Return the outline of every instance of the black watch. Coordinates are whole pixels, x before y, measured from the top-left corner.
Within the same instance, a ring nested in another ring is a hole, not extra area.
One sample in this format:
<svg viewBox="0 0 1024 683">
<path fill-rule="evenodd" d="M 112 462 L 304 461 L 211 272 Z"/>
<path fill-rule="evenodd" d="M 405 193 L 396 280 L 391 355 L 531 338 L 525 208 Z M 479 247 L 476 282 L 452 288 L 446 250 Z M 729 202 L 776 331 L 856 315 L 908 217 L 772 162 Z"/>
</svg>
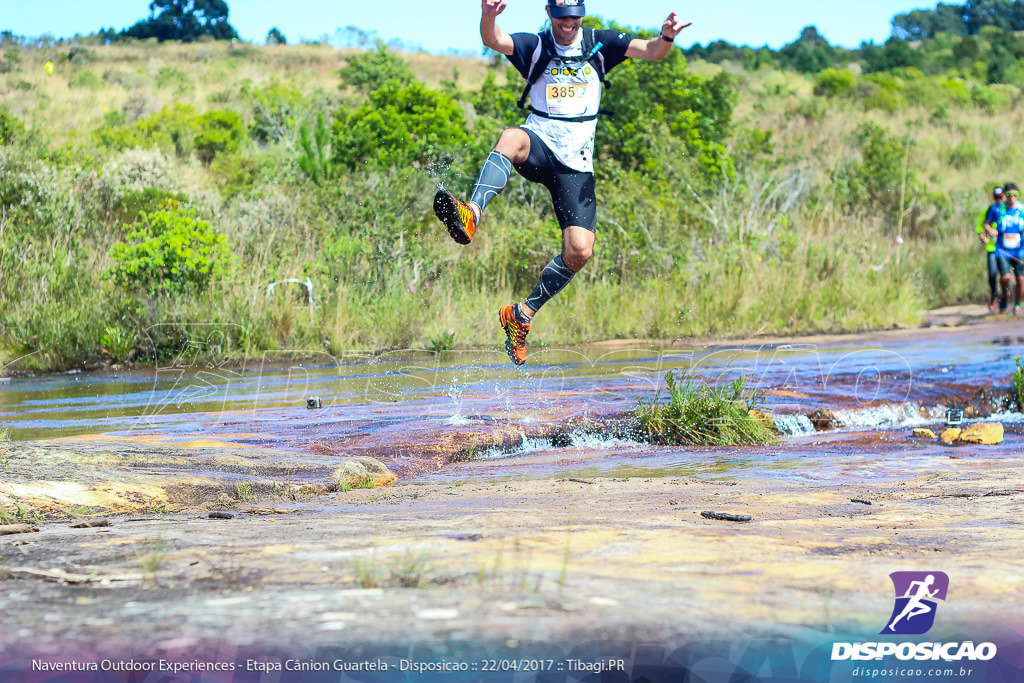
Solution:
<svg viewBox="0 0 1024 683">
<path fill-rule="evenodd" d="M 661 40 L 671 43 L 674 43 L 674 38 L 670 38 L 664 35 L 664 33 L 661 33 L 660 36 Z"/>
</svg>

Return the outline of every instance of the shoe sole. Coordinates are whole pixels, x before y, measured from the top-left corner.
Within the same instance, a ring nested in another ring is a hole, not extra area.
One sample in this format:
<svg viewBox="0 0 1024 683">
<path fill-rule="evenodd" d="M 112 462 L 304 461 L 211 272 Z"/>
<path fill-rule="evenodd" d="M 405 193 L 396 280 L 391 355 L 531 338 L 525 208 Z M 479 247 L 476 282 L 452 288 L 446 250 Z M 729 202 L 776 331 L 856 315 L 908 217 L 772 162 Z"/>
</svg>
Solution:
<svg viewBox="0 0 1024 683">
<path fill-rule="evenodd" d="M 445 226 L 453 240 L 459 244 L 466 245 L 472 241 L 466 232 L 461 218 L 458 213 L 457 206 L 454 197 L 445 190 L 439 190 L 434 196 L 433 209 L 436 216 Z"/>
<path fill-rule="evenodd" d="M 506 334 L 506 340 L 505 345 L 506 351 L 510 359 L 517 367 L 525 364 L 526 360 L 518 360 L 514 355 L 512 345 L 512 336 L 509 331 L 501 310 L 499 310 L 499 323 Z"/>
</svg>

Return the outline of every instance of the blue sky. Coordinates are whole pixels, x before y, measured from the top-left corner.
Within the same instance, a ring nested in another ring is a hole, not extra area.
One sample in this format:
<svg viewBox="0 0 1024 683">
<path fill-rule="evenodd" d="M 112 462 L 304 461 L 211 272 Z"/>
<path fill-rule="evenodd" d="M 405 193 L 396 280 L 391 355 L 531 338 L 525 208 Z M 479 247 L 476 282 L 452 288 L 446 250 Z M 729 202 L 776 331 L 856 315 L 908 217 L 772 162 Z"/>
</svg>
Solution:
<svg viewBox="0 0 1024 683">
<path fill-rule="evenodd" d="M 588 12 L 632 26 L 657 27 L 672 9 L 694 23 L 678 41 L 682 46 L 722 39 L 738 45 L 779 47 L 795 39 L 802 27 L 814 24 L 832 44 L 855 48 L 862 40 L 884 41 L 890 34 L 890 21 L 895 14 L 918 8 L 935 8 L 935 4 L 898 0 L 783 0 L 778 2 L 735 0 L 696 3 L 677 0 L 588 0 Z M 341 0 L 228 0 L 231 22 L 245 40 L 262 42 L 271 27 L 277 26 L 291 42 L 328 36 L 343 41 L 346 27 L 357 26 L 385 40 L 397 39 L 433 52 L 458 51 L 479 52 L 479 0 Z M 18 35 L 36 36 L 48 33 L 58 38 L 87 33 L 106 27 L 123 28 L 148 15 L 148 0 L 49 1 L 0 0 L 0 30 L 9 30 Z M 508 32 L 537 30 L 544 19 L 544 0 L 508 0 L 508 7 L 499 18 L 499 26 Z"/>
</svg>

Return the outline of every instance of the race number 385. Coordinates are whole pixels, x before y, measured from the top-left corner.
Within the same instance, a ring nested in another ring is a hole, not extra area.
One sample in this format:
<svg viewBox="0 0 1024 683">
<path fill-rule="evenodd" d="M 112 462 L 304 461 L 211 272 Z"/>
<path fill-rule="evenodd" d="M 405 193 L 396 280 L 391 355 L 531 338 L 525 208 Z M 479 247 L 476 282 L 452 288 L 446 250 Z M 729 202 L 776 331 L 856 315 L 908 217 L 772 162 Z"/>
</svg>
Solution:
<svg viewBox="0 0 1024 683">
<path fill-rule="evenodd" d="M 567 100 L 586 98 L 586 86 L 573 84 L 549 84 L 547 87 L 547 98 L 549 102 L 559 102 Z"/>
</svg>

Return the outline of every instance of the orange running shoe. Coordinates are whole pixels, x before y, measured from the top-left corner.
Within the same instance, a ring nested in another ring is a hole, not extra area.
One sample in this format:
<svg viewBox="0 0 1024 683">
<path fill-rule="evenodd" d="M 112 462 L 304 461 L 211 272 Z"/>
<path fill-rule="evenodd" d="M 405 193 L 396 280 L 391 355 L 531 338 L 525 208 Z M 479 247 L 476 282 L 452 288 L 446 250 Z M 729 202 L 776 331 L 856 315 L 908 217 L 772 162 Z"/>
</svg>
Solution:
<svg viewBox="0 0 1024 683">
<path fill-rule="evenodd" d="M 457 243 L 465 245 L 470 243 L 475 232 L 475 217 L 471 207 L 468 203 L 458 199 L 445 189 L 441 189 L 435 194 L 433 209 L 436 216 L 447 228 L 451 236 Z"/>
<path fill-rule="evenodd" d="M 505 344 L 506 350 L 510 358 L 515 365 L 523 365 L 526 361 L 526 336 L 530 329 L 530 324 L 520 322 L 516 316 L 513 305 L 506 305 L 499 310 L 499 323 L 506 333 L 507 337 Z"/>
</svg>

